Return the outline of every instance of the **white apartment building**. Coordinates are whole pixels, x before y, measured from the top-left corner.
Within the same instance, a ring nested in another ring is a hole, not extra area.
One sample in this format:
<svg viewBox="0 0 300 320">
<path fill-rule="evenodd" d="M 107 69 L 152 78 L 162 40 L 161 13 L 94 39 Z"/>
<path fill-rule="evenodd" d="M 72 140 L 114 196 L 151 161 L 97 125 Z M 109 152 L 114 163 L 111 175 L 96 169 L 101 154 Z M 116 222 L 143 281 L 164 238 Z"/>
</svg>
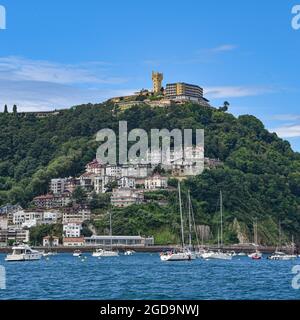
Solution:
<svg viewBox="0 0 300 320">
<path fill-rule="evenodd" d="M 116 178 L 111 176 L 103 175 L 105 176 L 96 176 L 94 180 L 94 190 L 97 194 L 104 193 L 107 191 L 106 185 L 111 182 L 115 180 L 116 180 Z"/>
<path fill-rule="evenodd" d="M 62 213 L 60 211 L 56 210 L 50 210 L 48 211 L 44 211 L 43 214 L 43 219 L 42 223 L 45 224 L 56 224 L 59 218 L 60 219 L 62 217 Z"/>
<path fill-rule="evenodd" d="M 154 174 L 154 175 L 145 179 L 145 189 L 151 190 L 160 189 L 166 189 L 168 186 L 168 178 L 166 177 L 164 177 L 158 174 Z"/>
<path fill-rule="evenodd" d="M 47 236 L 43 238 L 43 246 L 46 247 L 55 246 L 59 246 L 59 237 L 54 236 L 50 237 L 52 236 Z"/>
<path fill-rule="evenodd" d="M 152 171 L 151 167 L 148 165 L 141 164 L 138 164 L 134 165 L 126 165 L 122 166 L 121 171 L 121 176 L 124 177 L 143 178 L 147 177 Z"/>
<path fill-rule="evenodd" d="M 121 167 L 117 165 L 107 165 L 106 168 L 106 175 L 111 177 L 120 178 L 122 177 L 122 167 Z"/>
<path fill-rule="evenodd" d="M 50 191 L 54 194 L 60 194 L 65 192 L 65 187 L 67 180 L 66 178 L 59 178 L 55 179 L 51 179 L 50 186 Z"/>
<path fill-rule="evenodd" d="M 72 222 L 74 223 L 64 223 L 63 227 L 63 231 L 64 237 L 69 238 L 75 238 L 80 237 L 82 228 L 82 224 L 80 223 Z"/>
<path fill-rule="evenodd" d="M 133 177 L 123 176 L 125 177 L 123 177 L 117 181 L 119 189 L 120 188 L 126 188 L 135 189 L 136 187 L 136 179 Z"/>
<path fill-rule="evenodd" d="M 15 226 L 22 227 L 28 227 L 28 228 L 36 226 L 39 224 L 41 224 L 43 220 L 43 211 L 31 211 L 21 210 L 14 213 L 13 214 L 13 223 Z"/>
</svg>

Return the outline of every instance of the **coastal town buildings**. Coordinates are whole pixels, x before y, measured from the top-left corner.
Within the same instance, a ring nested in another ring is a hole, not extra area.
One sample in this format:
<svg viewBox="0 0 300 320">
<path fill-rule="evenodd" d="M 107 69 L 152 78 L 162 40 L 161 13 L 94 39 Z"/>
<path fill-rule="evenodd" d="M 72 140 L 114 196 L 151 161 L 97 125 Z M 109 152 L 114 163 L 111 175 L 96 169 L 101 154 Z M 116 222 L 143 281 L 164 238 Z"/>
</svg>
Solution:
<svg viewBox="0 0 300 320">
<path fill-rule="evenodd" d="M 128 189 L 114 189 L 111 198 L 111 204 L 116 207 L 127 207 L 134 204 L 142 204 L 144 201 L 144 195 L 143 190 L 126 188 Z"/>
<path fill-rule="evenodd" d="M 65 238 L 77 238 L 81 236 L 82 224 L 79 222 L 68 222 L 63 224 L 63 234 Z"/>
<path fill-rule="evenodd" d="M 115 246 L 133 246 L 142 247 L 154 245 L 154 239 L 153 237 L 131 236 L 99 236 L 93 235 L 93 236 L 85 238 L 85 242 L 87 246 L 103 246 L 103 247 L 112 245 Z"/>
<path fill-rule="evenodd" d="M 68 192 L 59 195 L 49 194 L 38 196 L 33 199 L 33 204 L 38 208 L 46 208 L 44 209 L 59 208 L 64 207 L 71 203 L 71 194 Z"/>
<path fill-rule="evenodd" d="M 47 236 L 43 238 L 43 246 L 46 247 L 54 247 L 59 246 L 59 237 L 53 236 Z"/>
<path fill-rule="evenodd" d="M 28 243 L 29 241 L 29 237 L 30 233 L 29 229 L 25 229 L 17 227 L 9 227 L 6 229 L 0 230 L 0 243 L 8 244 L 11 243 Z"/>
<path fill-rule="evenodd" d="M 83 237 L 64 237 L 63 240 L 63 246 L 70 247 L 80 247 L 85 245 L 85 238 Z"/>
<path fill-rule="evenodd" d="M 63 223 L 70 223 L 75 222 L 82 223 L 85 221 L 91 220 L 91 210 L 85 205 L 74 205 L 71 207 L 67 207 L 63 209 Z"/>
<path fill-rule="evenodd" d="M 166 177 L 164 177 L 159 174 L 154 174 L 154 175 L 149 177 L 145 179 L 145 189 L 152 190 L 162 189 L 166 189 L 168 186 L 168 178 Z"/>
</svg>

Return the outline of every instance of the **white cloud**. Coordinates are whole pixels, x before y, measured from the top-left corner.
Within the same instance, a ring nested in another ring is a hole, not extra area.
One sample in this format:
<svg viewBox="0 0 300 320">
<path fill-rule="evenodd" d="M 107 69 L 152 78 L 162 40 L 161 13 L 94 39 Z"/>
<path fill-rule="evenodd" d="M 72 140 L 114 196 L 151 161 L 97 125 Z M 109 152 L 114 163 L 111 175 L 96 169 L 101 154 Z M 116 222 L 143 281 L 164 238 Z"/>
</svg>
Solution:
<svg viewBox="0 0 300 320">
<path fill-rule="evenodd" d="M 1 105 L 7 104 L 8 105 L 17 104 L 20 111 L 28 111 L 45 110 L 70 107 L 74 105 L 91 102 L 92 103 L 100 102 L 114 96 L 128 94 L 133 91 L 127 89 L 123 90 L 121 86 L 128 79 L 110 76 L 112 64 L 99 61 L 77 64 L 64 64 L 53 62 L 27 59 L 20 57 L 0 57 L 0 101 Z"/>
<path fill-rule="evenodd" d="M 126 82 L 127 79 L 106 76 L 105 73 L 104 68 L 108 64 L 101 62 L 95 62 L 83 64 L 62 64 L 53 62 L 38 60 L 32 60 L 19 57 L 9 56 L 11 57 L 0 57 L 0 80 L 23 81 L 34 81 L 49 82 L 63 84 L 82 84 L 87 83 L 110 84 L 116 84 Z"/>
<path fill-rule="evenodd" d="M 270 116 L 271 120 L 280 121 L 293 121 L 300 120 L 300 115 L 298 114 L 276 114 L 274 115 Z"/>
<path fill-rule="evenodd" d="M 252 96 L 262 95 L 262 94 L 274 92 L 274 90 L 270 88 L 266 87 L 236 86 L 218 86 L 214 87 L 208 87 L 204 88 L 205 90 L 205 95 L 209 97 L 210 98 L 230 98 Z"/>
<path fill-rule="evenodd" d="M 279 137 L 283 138 L 287 138 L 300 137 L 300 124 L 294 124 L 292 125 L 279 127 L 274 129 L 272 129 L 272 131 L 277 133 Z"/>
<path fill-rule="evenodd" d="M 230 44 L 225 44 L 221 45 L 217 47 L 209 49 L 210 52 L 218 53 L 221 52 L 232 51 L 236 49 L 237 47 L 236 45 Z"/>
<path fill-rule="evenodd" d="M 109 89 L 90 89 L 74 87 L 74 86 L 56 83 L 33 81 L 4 81 L 0 80 L 0 97 L 1 105 L 7 104 L 10 108 L 14 104 L 18 104 L 18 111 L 29 111 L 50 110 L 64 108 L 68 108 L 74 105 L 89 103 L 98 103 L 114 96 L 125 95 L 133 92 L 135 90 Z"/>
</svg>

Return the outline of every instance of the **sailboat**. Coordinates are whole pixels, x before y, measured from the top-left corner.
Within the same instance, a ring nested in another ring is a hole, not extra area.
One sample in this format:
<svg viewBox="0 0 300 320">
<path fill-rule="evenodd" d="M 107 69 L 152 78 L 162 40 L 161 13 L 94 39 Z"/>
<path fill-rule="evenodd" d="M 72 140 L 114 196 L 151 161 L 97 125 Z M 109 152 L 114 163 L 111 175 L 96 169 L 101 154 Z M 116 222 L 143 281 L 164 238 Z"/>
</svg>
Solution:
<svg viewBox="0 0 300 320">
<path fill-rule="evenodd" d="M 278 246 L 276 249 L 276 250 L 273 255 L 269 256 L 268 259 L 271 260 L 289 260 L 296 259 L 297 257 L 294 253 L 294 242 L 292 239 L 292 248 L 293 246 L 292 252 L 293 250 L 292 254 L 287 254 L 278 250 Z M 278 245 L 280 249 L 281 247 L 281 225 L 279 221 L 279 229 L 278 227 L 279 232 L 279 236 Z"/>
<path fill-rule="evenodd" d="M 182 203 L 181 198 L 181 191 L 180 182 L 178 182 L 179 203 L 180 212 L 181 226 L 181 248 L 177 250 L 175 249 L 171 251 L 167 252 L 164 252 L 160 254 L 160 259 L 163 261 L 190 261 L 195 259 L 195 255 L 190 251 L 190 249 L 185 246 L 184 228 L 183 219 Z"/>
<path fill-rule="evenodd" d="M 260 260 L 262 257 L 262 253 L 257 249 L 258 243 L 258 239 L 257 224 L 257 220 L 256 218 L 253 224 L 254 236 L 254 241 L 256 249 L 254 253 L 249 254 L 248 257 L 254 260 Z"/>
<path fill-rule="evenodd" d="M 119 256 L 119 255 L 118 251 L 113 251 L 112 246 L 112 216 L 110 211 L 110 250 L 100 249 L 96 249 L 96 251 L 91 255 L 94 257 L 114 257 Z"/>
<path fill-rule="evenodd" d="M 220 249 L 216 252 L 212 251 L 205 252 L 201 255 L 203 259 L 212 259 L 227 260 L 231 260 L 233 255 L 226 252 L 222 252 Z M 223 245 L 223 198 L 222 191 L 220 191 L 220 232 L 218 229 L 218 248 L 222 247 Z"/>
</svg>

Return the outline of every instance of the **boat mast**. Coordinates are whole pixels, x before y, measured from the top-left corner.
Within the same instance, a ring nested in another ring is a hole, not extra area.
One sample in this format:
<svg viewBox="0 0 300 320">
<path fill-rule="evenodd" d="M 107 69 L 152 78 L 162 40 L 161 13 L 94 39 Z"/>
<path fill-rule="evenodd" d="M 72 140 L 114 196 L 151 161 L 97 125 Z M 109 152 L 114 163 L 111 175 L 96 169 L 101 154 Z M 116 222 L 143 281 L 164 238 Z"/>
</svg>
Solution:
<svg viewBox="0 0 300 320">
<path fill-rule="evenodd" d="M 222 191 L 220 191 L 220 211 L 221 219 L 220 223 L 221 221 L 220 232 L 220 242 L 222 247 L 223 245 L 223 198 Z"/>
<path fill-rule="evenodd" d="M 111 210 L 110 213 L 110 248 L 112 251 L 112 219 Z"/>
<path fill-rule="evenodd" d="M 188 216 L 189 220 L 189 247 L 191 250 L 192 246 L 192 229 L 191 214 L 191 203 L 190 190 L 188 190 L 188 194 L 189 208 L 189 218 Z"/>
<path fill-rule="evenodd" d="M 278 227 L 278 233 L 279 231 L 278 238 L 279 236 L 278 241 L 279 250 L 281 251 L 282 250 L 281 239 L 281 223 L 279 220 Z"/>
<path fill-rule="evenodd" d="M 182 206 L 181 193 L 181 189 L 180 182 L 178 182 L 178 186 L 179 200 L 180 213 L 181 223 L 181 231 L 182 243 L 182 247 L 183 249 L 185 245 L 184 236 L 184 232 L 183 217 Z"/>
</svg>

